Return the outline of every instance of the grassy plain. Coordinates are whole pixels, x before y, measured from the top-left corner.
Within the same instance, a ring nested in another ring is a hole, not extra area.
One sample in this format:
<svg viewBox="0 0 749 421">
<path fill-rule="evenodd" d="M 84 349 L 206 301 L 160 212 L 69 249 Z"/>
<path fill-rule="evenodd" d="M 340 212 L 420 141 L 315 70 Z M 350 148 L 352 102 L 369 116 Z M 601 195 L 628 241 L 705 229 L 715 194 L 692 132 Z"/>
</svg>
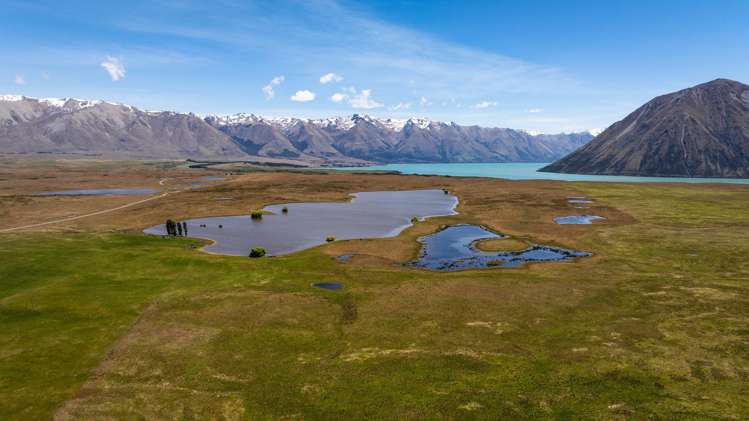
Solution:
<svg viewBox="0 0 749 421">
<path fill-rule="evenodd" d="M 598 184 L 383 175 L 266 172 L 229 175 L 226 181 L 186 190 L 195 178 L 208 174 L 166 163 L 39 162 L 22 163 L 6 160 L 0 166 L 0 228 L 121 205 L 138 197 L 57 198 L 28 196 L 33 192 L 65 188 L 159 186 L 173 192 L 165 197 L 109 214 L 0 235 L 0 419 L 163 418 L 171 419 L 513 418 L 528 419 L 746 419 L 749 415 L 749 281 L 749 188 L 739 186 Z M 217 256 L 201 252 L 199 240 L 158 238 L 140 234 L 142 228 L 174 218 L 245 213 L 271 203 L 344 199 L 353 191 L 446 187 L 460 198 L 459 215 L 420 222 L 396 238 L 337 242 L 288 256 L 258 259 Z M 536 264 L 520 268 L 437 273 L 399 266 L 418 252 L 417 238 L 447 223 L 478 223 L 518 238 L 593 252 L 596 256 L 567 263 Z M 582 226 L 554 225 L 551 217 L 576 213 L 566 197 L 583 194 L 596 201 L 587 212 L 607 217 L 606 222 Z M 342 281 L 343 291 L 310 289 L 311 282 Z M 352 252 L 355 256 L 344 264 L 332 257 Z"/>
</svg>

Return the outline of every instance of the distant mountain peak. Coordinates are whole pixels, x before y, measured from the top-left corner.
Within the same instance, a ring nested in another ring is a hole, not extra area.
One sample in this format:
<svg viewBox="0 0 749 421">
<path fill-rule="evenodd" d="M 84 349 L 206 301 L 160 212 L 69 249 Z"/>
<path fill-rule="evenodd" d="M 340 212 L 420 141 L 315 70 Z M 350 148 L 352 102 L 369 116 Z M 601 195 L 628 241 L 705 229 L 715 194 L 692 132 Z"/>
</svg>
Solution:
<svg viewBox="0 0 749 421">
<path fill-rule="evenodd" d="M 593 137 L 586 133 L 531 136 L 522 132 L 505 128 L 489 128 L 443 123 L 420 117 L 404 119 L 381 118 L 363 114 L 315 119 L 303 119 L 292 117 L 265 117 L 250 113 L 238 113 L 224 116 L 162 111 L 146 111 L 125 105 L 101 101 L 89 101 L 72 98 L 31 98 L 18 95 L 0 96 L 0 152 L 20 154 L 65 154 L 127 158 L 178 158 L 241 160 L 250 158 L 317 165 L 358 165 L 375 162 L 549 162 L 586 143 Z"/>
<path fill-rule="evenodd" d="M 584 147 L 546 167 L 542 171 L 571 173 L 647 176 L 707 177 L 728 177 L 749 178 L 749 86 L 729 79 L 717 79 L 696 86 L 656 97 L 604 131 Z"/>
</svg>

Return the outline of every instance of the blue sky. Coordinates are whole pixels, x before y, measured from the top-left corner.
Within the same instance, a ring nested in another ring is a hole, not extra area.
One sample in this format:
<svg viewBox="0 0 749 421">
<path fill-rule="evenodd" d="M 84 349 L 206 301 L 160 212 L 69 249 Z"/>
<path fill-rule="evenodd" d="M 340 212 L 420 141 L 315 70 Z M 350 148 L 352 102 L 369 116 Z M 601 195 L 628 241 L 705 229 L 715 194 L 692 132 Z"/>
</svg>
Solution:
<svg viewBox="0 0 749 421">
<path fill-rule="evenodd" d="M 654 96 L 722 77 L 749 83 L 749 0 L 622 1 L 366 1 L 333 0 L 279 1 L 185 1 L 175 0 L 112 2 L 90 1 L 3 1 L 0 17 L 0 93 L 45 97 L 72 97 L 117 101 L 148 109 L 225 114 L 245 111 L 268 116 L 293 116 L 315 118 L 356 113 L 395 118 L 418 116 L 446 121 L 552 132 L 605 128 Z"/>
</svg>

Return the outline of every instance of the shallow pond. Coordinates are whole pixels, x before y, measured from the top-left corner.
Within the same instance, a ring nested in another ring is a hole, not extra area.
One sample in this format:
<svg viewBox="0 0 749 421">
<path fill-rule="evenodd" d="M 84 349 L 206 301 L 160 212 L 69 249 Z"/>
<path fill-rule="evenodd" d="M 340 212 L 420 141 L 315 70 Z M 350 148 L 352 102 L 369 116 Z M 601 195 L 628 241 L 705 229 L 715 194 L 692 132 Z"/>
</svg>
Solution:
<svg viewBox="0 0 749 421">
<path fill-rule="evenodd" d="M 330 290 L 337 290 L 343 288 L 343 286 L 341 283 L 333 282 L 319 282 L 321 283 L 316 283 L 312 284 L 313 287 L 318 288 Z"/>
<path fill-rule="evenodd" d="M 436 190 L 423 190 L 372 192 L 355 193 L 350 202 L 328 203 L 293 203 L 268 206 L 263 209 L 274 214 L 264 216 L 259 220 L 252 220 L 249 215 L 203 218 L 187 220 L 189 237 L 209 239 L 216 242 L 204 249 L 209 252 L 228 255 L 247 256 L 251 247 L 263 246 L 269 255 L 283 255 L 327 243 L 325 238 L 330 237 L 340 240 L 392 237 L 411 225 L 413 215 L 419 218 L 452 215 L 458 202 L 456 196 Z M 165 235 L 164 224 L 144 230 L 148 234 Z M 283 213 L 282 208 L 287 208 L 289 213 Z"/>
<path fill-rule="evenodd" d="M 555 217 L 553 221 L 557 224 L 569 225 L 582 224 L 590 224 L 596 220 L 605 220 L 606 218 L 600 216 L 592 215 L 573 215 L 571 216 Z"/>
<path fill-rule="evenodd" d="M 112 189 L 87 189 L 75 190 L 55 191 L 35 193 L 34 196 L 84 196 L 107 195 L 141 195 L 152 194 L 158 192 L 158 189 L 146 188 L 114 188 Z"/>
<path fill-rule="evenodd" d="M 568 203 L 573 204 L 592 204 L 593 202 L 592 200 L 582 199 L 568 199 Z"/>
<path fill-rule="evenodd" d="M 506 237 L 491 231 L 481 226 L 462 224 L 449 226 L 435 233 L 420 238 L 419 241 L 423 246 L 419 257 L 408 264 L 410 266 L 441 271 L 452 271 L 464 269 L 495 267 L 511 268 L 516 267 L 528 262 L 561 261 L 570 260 L 574 258 L 590 256 L 590 253 L 576 251 L 541 245 L 534 245 L 524 250 L 518 251 L 496 252 L 485 252 L 478 249 L 475 244 L 482 240 Z"/>
</svg>

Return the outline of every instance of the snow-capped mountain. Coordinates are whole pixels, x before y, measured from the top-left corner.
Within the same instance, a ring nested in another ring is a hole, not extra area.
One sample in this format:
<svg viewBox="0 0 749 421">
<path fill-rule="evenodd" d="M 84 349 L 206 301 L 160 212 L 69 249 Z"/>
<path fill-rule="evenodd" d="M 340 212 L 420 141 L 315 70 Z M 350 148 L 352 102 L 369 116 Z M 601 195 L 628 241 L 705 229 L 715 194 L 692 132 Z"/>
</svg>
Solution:
<svg viewBox="0 0 749 421">
<path fill-rule="evenodd" d="M 54 99 L 6 95 L 0 97 L 0 153 L 35 154 L 81 154 L 112 157 L 148 158 L 243 159 L 254 157 L 300 161 L 315 164 L 360 164 L 370 162 L 548 162 L 563 156 L 588 142 L 593 136 L 588 133 L 548 135 L 533 135 L 523 131 L 501 128 L 487 128 L 434 121 L 424 118 L 386 119 L 356 114 L 350 116 L 319 119 L 303 119 L 287 117 L 272 118 L 243 113 L 224 116 L 158 111 L 146 111 L 127 105 L 101 101 L 89 101 L 72 98 Z"/>
<path fill-rule="evenodd" d="M 413 124 L 418 126 L 423 129 L 427 128 L 434 121 L 424 118 L 418 118 L 414 117 L 407 119 L 376 118 L 366 115 L 354 114 L 350 116 L 340 116 L 321 119 L 304 119 L 289 117 L 264 117 L 253 114 L 239 113 L 230 115 L 210 115 L 205 117 L 218 127 L 240 124 L 244 125 L 261 124 L 271 125 L 286 130 L 298 123 L 311 124 L 321 128 L 335 128 L 343 130 L 349 130 L 355 125 L 357 121 L 362 121 L 398 132 L 402 130 L 407 124 Z"/>
</svg>

